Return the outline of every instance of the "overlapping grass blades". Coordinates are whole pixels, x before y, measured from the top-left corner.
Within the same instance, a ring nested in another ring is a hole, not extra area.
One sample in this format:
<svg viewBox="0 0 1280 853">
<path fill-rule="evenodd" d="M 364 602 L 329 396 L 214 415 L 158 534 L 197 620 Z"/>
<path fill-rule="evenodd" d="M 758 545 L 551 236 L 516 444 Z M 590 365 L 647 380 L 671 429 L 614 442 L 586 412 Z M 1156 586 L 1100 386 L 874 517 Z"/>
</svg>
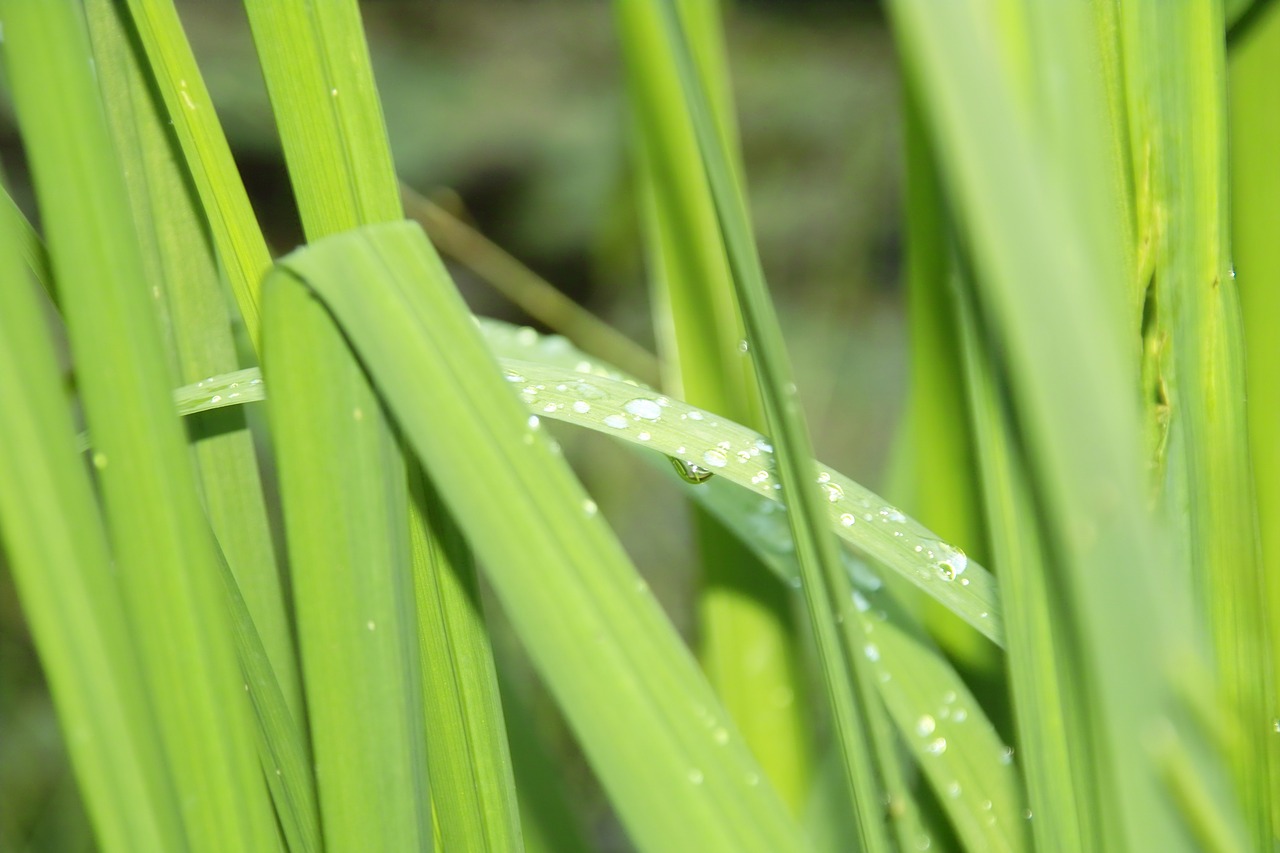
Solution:
<svg viewBox="0 0 1280 853">
<path fill-rule="evenodd" d="M 442 497 L 481 558 L 492 583 L 521 638 L 568 717 L 629 832 L 640 846 L 659 849 L 688 846 L 712 850 L 787 850 L 799 846 L 795 828 L 660 609 L 541 430 L 503 382 L 440 263 L 416 226 L 395 223 L 328 239 L 289 257 L 267 283 L 270 291 L 318 294 L 355 348 L 399 426 L 432 477 L 454 485 Z"/>
<path fill-rule="evenodd" d="M 156 729 L 168 766 L 167 781 L 179 802 L 186 843 L 192 850 L 275 846 L 278 832 L 254 751 L 254 727 L 235 659 L 215 545 L 202 512 L 190 463 L 168 392 L 173 380 L 166 364 L 124 189 L 89 62 L 90 50 L 78 11 L 68 4 L 14 3 L 2 5 L 6 62 L 46 226 L 53 269 L 77 367 L 78 387 L 95 448 L 94 458 L 117 575 L 155 713 Z"/>
</svg>

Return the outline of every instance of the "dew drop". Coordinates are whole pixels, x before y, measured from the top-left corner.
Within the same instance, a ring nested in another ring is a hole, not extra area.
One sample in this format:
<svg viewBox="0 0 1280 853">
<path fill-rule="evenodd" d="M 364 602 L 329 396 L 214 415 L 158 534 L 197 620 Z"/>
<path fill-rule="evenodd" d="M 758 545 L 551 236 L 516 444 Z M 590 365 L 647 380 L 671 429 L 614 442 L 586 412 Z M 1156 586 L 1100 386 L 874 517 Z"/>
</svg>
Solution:
<svg viewBox="0 0 1280 853">
<path fill-rule="evenodd" d="M 937 566 L 940 576 L 945 580 L 950 581 L 954 580 L 966 570 L 968 559 L 964 552 L 958 548 L 939 542 L 940 557 Z"/>
<path fill-rule="evenodd" d="M 750 347 L 749 343 L 746 339 L 741 339 L 737 345 L 737 349 L 739 353 L 744 354 L 748 352 Z"/>
<path fill-rule="evenodd" d="M 513 371 L 507 370 L 504 374 L 507 381 L 515 383 L 523 383 L 527 381 L 525 377 Z"/>
<path fill-rule="evenodd" d="M 537 343 L 538 336 L 535 330 L 526 326 L 517 330 L 514 336 L 516 344 L 527 347 L 532 346 Z"/>
<path fill-rule="evenodd" d="M 358 407 L 354 407 L 352 414 L 353 420 L 358 422 L 364 420 L 364 414 L 362 408 Z"/>
<path fill-rule="evenodd" d="M 374 620 L 369 620 L 366 625 L 368 631 L 372 632 L 376 630 L 376 624 Z"/>
<path fill-rule="evenodd" d="M 211 403 L 219 403 L 222 399 L 221 395 L 213 395 L 210 400 Z"/>
<path fill-rule="evenodd" d="M 768 471 L 760 470 L 751 477 L 751 484 L 759 484 L 768 480 L 769 476 Z"/>
<path fill-rule="evenodd" d="M 890 506 L 886 506 L 879 511 L 879 514 L 885 521 L 890 522 L 902 523 L 906 521 L 906 517 L 901 511 L 894 507 Z"/>
<path fill-rule="evenodd" d="M 704 463 L 708 466 L 714 468 L 721 468 L 726 466 L 727 462 L 727 458 L 723 451 L 716 449 L 712 449 L 705 452 L 702 458 Z"/>
<path fill-rule="evenodd" d="M 831 478 L 829 473 L 824 471 L 820 473 L 817 477 L 816 482 L 819 484 L 825 484 L 829 482 Z"/>
<path fill-rule="evenodd" d="M 654 400 L 643 398 L 638 398 L 629 401 L 623 405 L 624 410 L 635 417 L 646 420 L 656 420 L 660 418 L 661 414 L 661 408 Z"/>
<path fill-rule="evenodd" d="M 540 419 L 535 415 L 530 415 L 528 419 L 527 424 L 529 428 L 535 430 L 539 428 L 540 424 Z"/>
<path fill-rule="evenodd" d="M 580 400 L 573 402 L 572 407 L 573 411 L 579 414 L 584 414 L 590 411 L 591 407 L 589 403 Z"/>
<path fill-rule="evenodd" d="M 646 431 L 640 431 L 637 437 L 639 441 L 649 441 L 651 437 L 650 433 Z"/>
<path fill-rule="evenodd" d="M 955 723 L 963 723 L 967 718 L 967 711 L 962 708 L 956 708 L 952 714 L 952 718 Z"/>
<path fill-rule="evenodd" d="M 947 788 L 947 793 L 950 798 L 958 798 L 961 793 L 961 786 L 958 781 L 952 781 Z"/>
<path fill-rule="evenodd" d="M 916 725 L 916 731 L 919 736 L 924 737 L 933 733 L 937 727 L 933 717 L 927 714 L 920 717 Z"/>
<path fill-rule="evenodd" d="M 755 447 L 761 451 L 767 453 L 772 453 L 774 450 L 773 446 L 762 438 L 756 440 Z"/>
<path fill-rule="evenodd" d="M 728 731 L 722 727 L 717 727 L 713 733 L 713 740 L 719 745 L 724 745 L 728 743 L 729 739 Z"/>
<path fill-rule="evenodd" d="M 624 429 L 630 424 L 624 416 L 615 414 L 607 416 L 603 420 L 604 425 L 617 429 Z"/>
<path fill-rule="evenodd" d="M 1002 751 L 1000 758 L 1000 763 L 1007 765 L 1011 763 L 1013 758 L 1014 750 L 1013 746 L 1006 746 Z"/>
<path fill-rule="evenodd" d="M 598 512 L 598 506 L 592 499 L 585 499 L 582 504 L 583 511 L 588 516 L 595 516 Z"/>
<path fill-rule="evenodd" d="M 826 492 L 828 501 L 834 503 L 840 501 L 844 496 L 843 490 L 838 484 L 832 483 L 826 483 L 823 487 Z"/>
<path fill-rule="evenodd" d="M 872 643 L 870 643 L 865 646 L 864 651 L 866 657 L 873 662 L 878 662 L 880 659 L 880 651 L 877 645 Z"/>
<path fill-rule="evenodd" d="M 690 411 L 687 416 L 691 420 L 699 421 L 703 420 L 703 414 L 698 411 Z"/>
<path fill-rule="evenodd" d="M 935 755 L 939 755 L 945 752 L 947 748 L 947 740 L 943 737 L 938 737 L 929 743 L 925 748 L 926 752 Z"/>
<path fill-rule="evenodd" d="M 607 396 L 599 388 L 589 383 L 580 381 L 573 384 L 571 388 L 577 396 L 587 400 L 598 400 Z"/>
<path fill-rule="evenodd" d="M 851 527 L 856 523 L 856 519 L 854 515 L 850 513 L 843 513 L 840 518 L 841 524 L 846 527 Z"/>
</svg>

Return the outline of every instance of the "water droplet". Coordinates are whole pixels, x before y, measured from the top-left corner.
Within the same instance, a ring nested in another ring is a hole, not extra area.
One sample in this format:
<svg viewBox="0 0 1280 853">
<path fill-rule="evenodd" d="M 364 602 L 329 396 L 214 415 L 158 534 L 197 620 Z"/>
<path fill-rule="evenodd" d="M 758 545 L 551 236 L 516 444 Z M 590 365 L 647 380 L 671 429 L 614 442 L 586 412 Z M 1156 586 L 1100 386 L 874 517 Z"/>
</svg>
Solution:
<svg viewBox="0 0 1280 853">
<path fill-rule="evenodd" d="M 870 603 L 858 590 L 854 590 L 851 595 L 853 603 L 859 612 L 867 612 L 870 608 Z"/>
<path fill-rule="evenodd" d="M 703 772 L 696 768 L 691 768 L 688 773 L 688 778 L 691 783 L 695 785 L 699 785 L 703 783 L 704 777 Z"/>
<path fill-rule="evenodd" d="M 838 484 L 832 483 L 826 483 L 823 487 L 827 494 L 827 500 L 832 503 L 837 502 L 845 496 L 843 490 Z"/>
<path fill-rule="evenodd" d="M 376 624 L 374 620 L 369 620 L 366 625 L 367 629 L 371 632 L 376 630 Z"/>
<path fill-rule="evenodd" d="M 1002 751 L 1000 758 L 1000 763 L 1007 765 L 1011 763 L 1014 755 L 1014 748 L 1011 746 L 1006 746 Z"/>
<path fill-rule="evenodd" d="M 1032 810 L 1028 808 L 1024 811 L 1023 815 L 1026 820 L 1030 820 L 1033 818 L 1033 814 Z"/>
<path fill-rule="evenodd" d="M 713 468 L 721 468 L 726 466 L 727 462 L 727 458 L 722 450 L 716 449 L 712 449 L 705 452 L 702 457 L 705 464 Z"/>
<path fill-rule="evenodd" d="M 916 726 L 917 734 L 923 737 L 930 735 L 936 730 L 936 724 L 934 718 L 929 715 L 923 715 L 918 720 Z"/>
<path fill-rule="evenodd" d="M 353 408 L 352 416 L 354 420 L 358 422 L 363 420 L 364 416 L 362 409 L 359 407 Z"/>
<path fill-rule="evenodd" d="M 774 447 L 762 438 L 756 440 L 755 445 L 760 451 L 767 453 L 774 453 Z"/>
<path fill-rule="evenodd" d="M 513 371 L 507 370 L 503 373 L 507 381 L 515 383 L 523 383 L 527 381 L 525 377 Z"/>
<path fill-rule="evenodd" d="M 958 548 L 939 542 L 939 549 L 940 556 L 937 565 L 940 576 L 947 581 L 953 581 L 966 570 L 968 559 L 964 552 Z"/>
<path fill-rule="evenodd" d="M 530 415 L 528 419 L 527 424 L 529 428 L 535 430 L 539 428 L 540 424 L 540 419 L 535 415 Z"/>
<path fill-rule="evenodd" d="M 580 400 L 573 402 L 572 407 L 573 411 L 579 414 L 584 414 L 590 411 L 591 407 L 590 404 Z"/>
<path fill-rule="evenodd" d="M 963 723 L 967 718 L 967 711 L 962 708 L 956 708 L 952 714 L 952 718 L 955 723 Z"/>
<path fill-rule="evenodd" d="M 699 421 L 703 420 L 704 415 L 700 412 L 695 410 L 696 411 L 690 411 L 686 416 L 691 420 Z"/>
<path fill-rule="evenodd" d="M 880 651 L 877 645 L 872 643 L 870 643 L 865 646 L 864 651 L 866 657 L 873 662 L 878 662 L 880 659 Z"/>
<path fill-rule="evenodd" d="M 751 484 L 759 484 L 768 480 L 769 476 L 768 471 L 760 470 L 751 477 Z"/>
<path fill-rule="evenodd" d="M 830 473 L 823 471 L 817 476 L 816 481 L 819 484 L 827 484 L 830 480 Z"/>
<path fill-rule="evenodd" d="M 661 408 L 654 400 L 643 398 L 638 398 L 629 401 L 623 405 L 624 410 L 635 417 L 646 420 L 656 420 L 660 418 L 661 414 Z"/>
<path fill-rule="evenodd" d="M 563 408 L 563 404 L 552 402 L 546 404 L 543 408 L 543 412 L 546 413 L 551 414 Z"/>
<path fill-rule="evenodd" d="M 682 479 L 692 484 L 701 484 L 714 475 L 712 472 L 685 460 L 675 457 L 667 457 Z M 681 447 L 678 452 L 683 452 L 685 448 Z"/>
<path fill-rule="evenodd" d="M 846 527 L 851 527 L 856 523 L 856 519 L 854 515 L 850 513 L 843 513 L 840 518 L 841 524 Z"/>
<path fill-rule="evenodd" d="M 617 429 L 624 429 L 630 424 L 624 416 L 615 414 L 605 417 L 603 420 L 604 425 Z"/>
<path fill-rule="evenodd" d="M 931 838 L 927 835 L 922 835 L 917 841 L 917 848 L 923 852 L 931 848 Z"/>
<path fill-rule="evenodd" d="M 952 781 L 947 788 L 947 793 L 950 798 L 958 798 L 962 791 L 960 783 L 957 781 Z"/>
<path fill-rule="evenodd" d="M 985 810 L 989 811 L 993 809 L 993 802 L 989 799 L 982 802 L 981 807 Z"/>
<path fill-rule="evenodd" d="M 885 521 L 890 522 L 902 523 L 906 521 L 906 517 L 901 511 L 894 507 L 890 506 L 885 506 L 878 513 Z"/>
<path fill-rule="evenodd" d="M 519 328 L 515 333 L 514 338 L 516 344 L 527 347 L 535 345 L 538 339 L 538 336 L 535 330 L 527 326 Z"/>
<path fill-rule="evenodd" d="M 724 745 L 728 743 L 729 739 L 729 733 L 724 727 L 718 727 L 713 733 L 713 740 L 719 745 Z"/>
<path fill-rule="evenodd" d="M 1273 722 L 1273 729 L 1275 733 L 1280 734 L 1280 718 L 1276 718 Z"/>
<path fill-rule="evenodd" d="M 588 516 L 595 516 L 598 512 L 598 506 L 594 501 L 588 498 L 583 501 L 582 505 L 584 513 Z"/>
<path fill-rule="evenodd" d="M 215 404 L 221 402 L 222 398 L 221 395 L 214 395 L 210 398 L 210 402 Z"/>
<path fill-rule="evenodd" d="M 651 437 L 650 433 L 646 431 L 639 432 L 637 437 L 639 441 L 649 441 Z"/>
<path fill-rule="evenodd" d="M 744 354 L 748 352 L 750 347 L 749 342 L 743 339 L 738 342 L 737 347 L 739 353 Z"/>
<path fill-rule="evenodd" d="M 943 737 L 939 737 L 930 742 L 925 748 L 926 752 L 935 755 L 943 754 L 947 748 L 947 740 Z"/>
</svg>

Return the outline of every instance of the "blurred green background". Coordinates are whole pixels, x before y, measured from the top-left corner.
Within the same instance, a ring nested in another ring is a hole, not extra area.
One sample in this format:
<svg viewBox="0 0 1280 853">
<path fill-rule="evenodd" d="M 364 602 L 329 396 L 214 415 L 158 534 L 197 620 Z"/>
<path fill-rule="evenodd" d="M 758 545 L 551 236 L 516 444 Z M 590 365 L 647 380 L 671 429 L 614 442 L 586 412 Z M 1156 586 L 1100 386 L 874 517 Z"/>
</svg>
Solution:
<svg viewBox="0 0 1280 853">
<path fill-rule="evenodd" d="M 888 473 L 908 378 L 900 276 L 901 211 L 900 88 L 890 35 L 874 2 L 740 2 L 727 12 L 727 37 L 756 234 L 784 328 L 819 458 L 891 497 Z M 382 2 L 362 3 L 395 159 L 404 182 L 449 204 L 460 216 L 574 299 L 646 347 L 653 347 L 631 170 L 627 108 L 610 4 L 588 0 L 549 2 Z M 0 554 L 0 850 L 79 850 L 92 848 L 37 660 Z M 185 0 L 178 4 L 268 238 L 280 254 L 297 245 L 301 231 L 242 8 L 231 0 Z M 680 630 L 692 634 L 696 556 L 684 506 L 667 479 L 602 437 L 560 429 L 556 435 Z M 509 640 L 501 650 L 508 688 L 524 692 L 555 753 L 593 849 L 627 849 L 627 844 L 562 725 Z M 15 196 L 36 220 L 8 97 L 0 105 L 0 153 Z M 455 266 L 456 280 L 475 312 L 523 324 L 528 319 L 484 283 Z"/>
</svg>

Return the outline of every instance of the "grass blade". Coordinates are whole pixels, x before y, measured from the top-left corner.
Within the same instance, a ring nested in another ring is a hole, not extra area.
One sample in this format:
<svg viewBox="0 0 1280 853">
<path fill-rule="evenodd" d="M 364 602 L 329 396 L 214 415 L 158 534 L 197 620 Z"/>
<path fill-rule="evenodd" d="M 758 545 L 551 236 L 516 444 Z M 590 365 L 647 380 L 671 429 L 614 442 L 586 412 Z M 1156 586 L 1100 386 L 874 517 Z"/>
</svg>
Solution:
<svg viewBox="0 0 1280 853">
<path fill-rule="evenodd" d="M 329 239 L 289 257 L 268 283 L 268 289 L 305 292 L 302 282 L 314 287 L 356 348 L 400 426 L 434 480 L 454 484 L 443 497 L 478 554 L 510 618 L 567 715 L 633 839 L 642 849 L 789 850 L 798 846 L 795 829 L 680 642 L 581 489 L 499 375 L 438 259 L 417 227 L 395 223 Z"/>
<path fill-rule="evenodd" d="M 275 822 L 254 753 L 252 722 L 236 663 L 215 554 L 168 389 L 172 386 L 144 279 L 137 242 L 90 66 L 83 20 L 70 4 L 2 4 L 9 74 L 48 235 L 51 256 L 76 362 L 78 383 L 95 448 L 94 454 L 116 565 L 156 713 L 158 733 L 170 765 L 170 780 L 182 805 L 188 844 L 195 849 L 262 849 L 276 844 Z"/>
<path fill-rule="evenodd" d="M 0 222 L 0 321 L 0 393 L 8 410 L 0 422 L 0 539 L 50 685 L 76 775 L 100 844 L 104 850 L 182 849 L 181 816 L 154 733 L 154 720 L 116 578 L 112 574 L 108 541 L 82 458 L 74 451 L 73 428 L 54 351 L 34 288 L 20 266 L 12 222 Z"/>
</svg>

